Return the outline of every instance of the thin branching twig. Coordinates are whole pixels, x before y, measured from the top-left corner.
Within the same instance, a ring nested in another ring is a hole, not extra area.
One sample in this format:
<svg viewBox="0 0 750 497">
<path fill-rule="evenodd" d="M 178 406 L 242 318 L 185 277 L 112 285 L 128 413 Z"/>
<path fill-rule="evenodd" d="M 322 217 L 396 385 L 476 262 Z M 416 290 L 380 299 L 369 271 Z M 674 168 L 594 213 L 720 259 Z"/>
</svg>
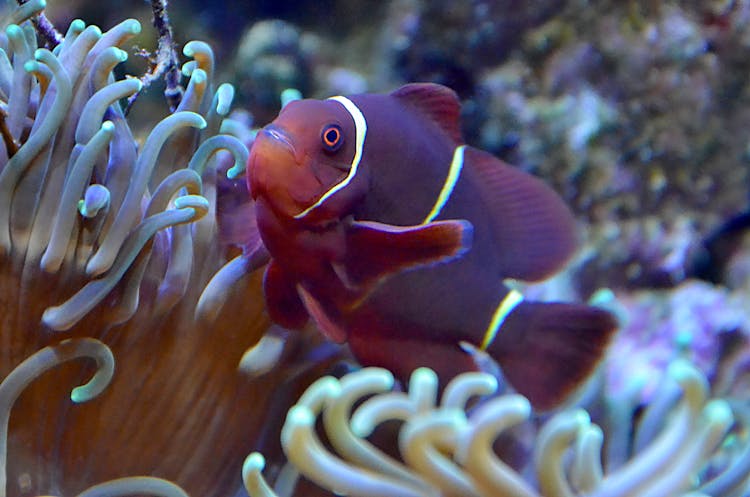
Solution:
<svg viewBox="0 0 750 497">
<path fill-rule="evenodd" d="M 178 56 L 175 46 L 172 29 L 167 12 L 167 0 L 151 0 L 153 15 L 153 24 L 158 34 L 158 47 L 151 68 L 141 78 L 143 85 L 141 92 L 163 75 L 166 83 L 166 87 L 164 93 L 171 111 L 175 110 L 181 101 L 183 89 L 180 83 L 181 75 Z M 140 91 L 130 97 L 127 104 L 126 113 L 140 94 Z"/>
</svg>

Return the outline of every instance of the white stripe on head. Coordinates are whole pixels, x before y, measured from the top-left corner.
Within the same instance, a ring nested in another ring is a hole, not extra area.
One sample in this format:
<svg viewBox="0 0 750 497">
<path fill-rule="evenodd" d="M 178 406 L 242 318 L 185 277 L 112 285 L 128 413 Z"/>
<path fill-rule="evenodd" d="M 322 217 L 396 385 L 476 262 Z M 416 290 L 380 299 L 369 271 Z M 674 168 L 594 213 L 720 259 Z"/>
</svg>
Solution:
<svg viewBox="0 0 750 497">
<path fill-rule="evenodd" d="M 360 110 L 352 101 L 345 97 L 341 96 L 335 96 L 328 99 L 336 101 L 343 105 L 344 107 L 354 120 L 356 137 L 355 138 L 355 151 L 348 175 L 340 182 L 335 185 L 321 196 L 315 203 L 298 214 L 293 217 L 296 219 L 300 219 L 304 217 L 314 209 L 321 205 L 324 201 L 349 184 L 356 174 L 362 157 L 364 143 L 367 130 L 367 124 L 363 114 Z"/>
<path fill-rule="evenodd" d="M 432 221 L 437 217 L 449 198 L 453 190 L 461 172 L 463 166 L 464 158 L 465 145 L 459 145 L 454 151 L 453 156 L 445 182 L 431 211 L 421 224 L 426 224 Z"/>
</svg>

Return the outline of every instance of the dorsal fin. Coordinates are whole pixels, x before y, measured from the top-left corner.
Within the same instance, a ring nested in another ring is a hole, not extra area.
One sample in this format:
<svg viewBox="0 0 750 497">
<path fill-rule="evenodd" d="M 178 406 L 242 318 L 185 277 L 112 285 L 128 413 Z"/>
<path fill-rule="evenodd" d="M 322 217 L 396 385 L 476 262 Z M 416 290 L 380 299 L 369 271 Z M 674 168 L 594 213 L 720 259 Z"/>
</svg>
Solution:
<svg viewBox="0 0 750 497">
<path fill-rule="evenodd" d="M 412 83 L 403 86 L 392 92 L 390 95 L 408 102 L 440 127 L 457 143 L 463 143 L 460 126 L 460 102 L 455 92 L 451 89 L 445 86 L 433 83 Z"/>
<path fill-rule="evenodd" d="M 577 244 L 575 219 L 561 198 L 548 186 L 540 180 L 518 169 L 508 165 L 486 152 L 467 147 L 464 156 L 465 175 L 472 178 L 478 192 L 477 197 L 492 220 L 492 234 L 502 277 L 518 279 L 525 281 L 537 281 L 548 277 L 559 270 L 575 252 Z"/>
</svg>

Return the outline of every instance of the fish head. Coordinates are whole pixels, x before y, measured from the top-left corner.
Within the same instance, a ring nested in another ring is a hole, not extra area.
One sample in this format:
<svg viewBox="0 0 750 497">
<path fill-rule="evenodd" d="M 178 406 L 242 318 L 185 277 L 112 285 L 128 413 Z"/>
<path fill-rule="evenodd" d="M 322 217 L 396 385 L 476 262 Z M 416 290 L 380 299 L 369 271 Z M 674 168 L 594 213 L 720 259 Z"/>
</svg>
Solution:
<svg viewBox="0 0 750 497">
<path fill-rule="evenodd" d="M 329 223 L 347 216 L 357 199 L 364 195 L 362 178 L 355 178 L 363 139 L 362 130 L 358 138 L 357 124 L 351 114 L 340 103 L 330 100 L 300 100 L 289 103 L 273 122 L 260 130 L 252 146 L 247 171 L 248 188 L 254 199 L 263 198 L 279 217 L 314 223 Z M 360 149 L 359 157 L 357 153 L 358 140 Z"/>
</svg>

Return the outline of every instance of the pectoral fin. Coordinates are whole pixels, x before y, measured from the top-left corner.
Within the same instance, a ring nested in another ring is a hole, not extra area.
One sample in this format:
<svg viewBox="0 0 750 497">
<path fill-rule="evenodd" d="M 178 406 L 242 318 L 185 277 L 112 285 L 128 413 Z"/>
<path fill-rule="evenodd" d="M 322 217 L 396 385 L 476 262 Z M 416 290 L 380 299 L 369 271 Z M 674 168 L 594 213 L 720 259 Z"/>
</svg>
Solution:
<svg viewBox="0 0 750 497">
<path fill-rule="evenodd" d="M 471 223 L 465 220 L 443 220 L 415 226 L 397 226 L 371 221 L 355 221 L 347 228 L 346 237 L 347 247 L 345 259 L 342 265 L 336 269 L 339 276 L 347 286 L 367 286 L 388 275 L 416 267 L 449 261 L 460 256 L 470 248 L 473 229 Z"/>
</svg>

